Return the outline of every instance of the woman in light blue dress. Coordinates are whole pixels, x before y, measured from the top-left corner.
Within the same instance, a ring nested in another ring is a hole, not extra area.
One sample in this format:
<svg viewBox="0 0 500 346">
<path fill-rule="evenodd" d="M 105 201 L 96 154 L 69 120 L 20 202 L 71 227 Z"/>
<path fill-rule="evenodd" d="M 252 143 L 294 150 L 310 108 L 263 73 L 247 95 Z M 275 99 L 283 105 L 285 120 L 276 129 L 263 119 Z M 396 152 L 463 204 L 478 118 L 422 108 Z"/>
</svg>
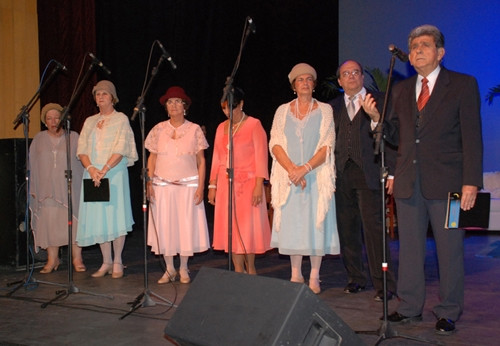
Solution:
<svg viewBox="0 0 500 346">
<path fill-rule="evenodd" d="M 100 112 L 86 119 L 78 141 L 77 154 L 86 170 L 82 179 L 92 179 L 95 186 L 99 186 L 102 179 L 107 178 L 109 182 L 110 198 L 108 202 L 84 202 L 84 194 L 83 189 L 81 194 L 79 216 L 79 227 L 76 240 L 79 246 L 88 246 L 99 243 L 103 258 L 103 263 L 100 269 L 91 276 L 96 277 L 101 277 L 111 273 L 113 278 L 119 278 L 123 277 L 122 252 L 127 232 L 132 231 L 133 221 L 131 206 L 129 180 L 127 167 L 132 166 L 138 157 L 133 133 L 126 115 L 115 110 L 114 106 L 118 101 L 115 87 L 111 82 L 104 80 L 97 83 L 92 92 Z"/>
<path fill-rule="evenodd" d="M 340 250 L 336 222 L 334 193 L 335 187 L 334 147 L 335 139 L 332 107 L 328 104 L 317 101 L 312 96 L 317 77 L 315 69 L 308 64 L 300 63 L 293 67 L 288 77 L 292 88 L 297 95 L 296 99 L 279 107 L 274 116 L 269 147 L 273 159 L 271 175 L 272 203 L 274 210 L 271 246 L 278 247 L 280 254 L 290 255 L 291 265 L 291 281 L 303 283 L 302 266 L 302 256 L 310 256 L 311 267 L 309 286 L 314 293 L 321 293 L 319 275 L 322 257 L 327 254 L 339 254 Z"/>
</svg>

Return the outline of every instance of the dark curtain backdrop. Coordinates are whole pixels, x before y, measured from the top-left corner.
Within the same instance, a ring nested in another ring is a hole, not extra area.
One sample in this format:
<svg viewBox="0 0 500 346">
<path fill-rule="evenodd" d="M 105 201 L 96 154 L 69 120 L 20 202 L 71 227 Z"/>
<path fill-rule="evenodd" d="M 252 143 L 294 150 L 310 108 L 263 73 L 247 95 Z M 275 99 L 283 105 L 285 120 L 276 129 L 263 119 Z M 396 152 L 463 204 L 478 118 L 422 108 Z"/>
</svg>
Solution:
<svg viewBox="0 0 500 346">
<path fill-rule="evenodd" d="M 65 106 L 69 105 L 72 94 L 76 86 L 78 75 L 82 73 L 81 78 L 88 69 L 90 62 L 86 56 L 87 52 L 95 52 L 96 46 L 95 13 L 95 6 L 94 1 L 82 0 L 37 0 L 39 35 L 39 58 L 41 75 L 51 59 L 58 61 L 67 67 L 67 72 L 59 72 L 52 82 L 40 96 L 41 106 L 50 102 L 55 102 Z M 87 115 L 96 113 L 96 107 L 91 97 L 91 91 L 99 72 L 91 74 L 88 82 L 71 109 L 71 128 L 79 132 Z M 51 65 L 46 72 L 50 74 L 54 65 Z"/>
<path fill-rule="evenodd" d="M 79 131 L 85 117 L 97 112 L 89 93 L 96 80 L 108 78 L 116 85 L 119 99 L 116 109 L 130 116 L 143 88 L 145 77 L 150 77 L 152 69 L 158 62 L 162 51 L 155 46 L 147 69 L 150 52 L 154 40 L 160 40 L 179 68 L 174 71 L 166 61 L 162 64 L 145 99 L 146 113 L 146 134 L 157 123 L 166 119 L 166 115 L 158 100 L 169 86 L 181 85 L 193 100 L 187 119 L 207 127 L 207 141 L 212 147 L 216 126 L 226 118 L 220 108 L 220 100 L 226 79 L 232 72 L 238 54 L 246 17 L 250 16 L 256 26 L 256 33 L 249 35 L 234 82 L 246 91 L 245 112 L 260 119 L 265 129 L 269 132 L 275 109 L 281 104 L 294 98 L 287 76 L 294 64 L 305 61 L 316 68 L 319 81 L 335 73 L 338 63 L 338 0 L 216 0 L 191 1 L 183 0 L 101 0 L 89 1 L 39 0 L 39 16 L 51 16 L 40 21 L 40 35 L 47 38 L 40 41 L 41 63 L 51 58 L 59 57 L 75 73 L 85 52 L 93 50 L 94 39 L 96 56 L 113 72 L 109 77 L 97 70 L 79 102 L 86 104 L 85 112 L 74 112 L 74 128 Z M 141 224 L 142 185 L 140 181 L 141 161 L 131 168 L 131 192 L 135 207 L 134 214 L 137 227 Z M 68 80 L 68 84 L 58 86 L 58 95 L 73 89 L 76 77 L 72 74 L 58 79 L 58 83 Z M 139 154 L 142 148 L 138 117 L 131 124 L 134 130 Z M 208 177 L 212 152 L 211 147 L 206 152 Z M 314 96 L 321 100 L 319 85 Z"/>
</svg>

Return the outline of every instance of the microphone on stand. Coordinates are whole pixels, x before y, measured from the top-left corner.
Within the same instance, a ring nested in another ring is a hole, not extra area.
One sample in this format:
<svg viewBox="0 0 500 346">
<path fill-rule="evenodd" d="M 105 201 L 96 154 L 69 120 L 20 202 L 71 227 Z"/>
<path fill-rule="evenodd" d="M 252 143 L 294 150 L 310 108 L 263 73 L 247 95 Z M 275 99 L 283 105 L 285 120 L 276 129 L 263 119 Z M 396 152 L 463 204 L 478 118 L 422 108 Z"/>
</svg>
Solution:
<svg viewBox="0 0 500 346">
<path fill-rule="evenodd" d="M 60 69 L 65 72 L 67 72 L 68 71 L 66 67 L 66 66 L 55 60 L 53 60 L 56 65 L 57 70 L 58 69 Z"/>
<path fill-rule="evenodd" d="M 166 51 L 164 47 L 159 40 L 156 40 L 156 41 L 163 53 L 163 55 L 170 63 L 173 70 L 177 69 L 177 65 L 174 62 L 170 54 Z"/>
<path fill-rule="evenodd" d="M 93 60 L 92 63 L 98 65 L 106 74 L 111 75 L 111 71 L 97 58 L 93 54 L 89 52 L 88 54 L 92 59 Z"/>
<path fill-rule="evenodd" d="M 249 26 L 250 31 L 254 34 L 256 33 L 256 26 L 251 17 L 247 17 L 247 19 Z"/>
<path fill-rule="evenodd" d="M 136 105 L 133 110 L 133 113 L 131 117 L 131 121 L 134 121 L 137 116 L 140 110 L 145 111 L 145 109 L 143 105 L 142 106 L 143 99 L 140 95 L 137 101 Z"/>
<path fill-rule="evenodd" d="M 408 59 L 408 54 L 403 51 L 395 46 L 394 44 L 390 44 L 388 47 L 389 51 L 394 55 L 395 55 L 403 62 L 408 62 L 409 58 Z"/>
</svg>

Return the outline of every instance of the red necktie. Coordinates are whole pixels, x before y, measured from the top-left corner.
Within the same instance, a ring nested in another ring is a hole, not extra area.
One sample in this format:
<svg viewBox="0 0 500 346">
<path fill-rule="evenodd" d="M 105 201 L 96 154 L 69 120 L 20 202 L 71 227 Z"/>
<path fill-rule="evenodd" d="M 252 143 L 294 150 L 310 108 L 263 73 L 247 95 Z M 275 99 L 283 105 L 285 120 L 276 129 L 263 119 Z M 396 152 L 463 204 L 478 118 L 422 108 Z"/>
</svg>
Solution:
<svg viewBox="0 0 500 346">
<path fill-rule="evenodd" d="M 422 88 L 419 96 L 417 102 L 417 106 L 419 111 L 420 111 L 424 108 L 426 104 L 429 99 L 430 95 L 427 78 L 424 77 L 422 80 Z"/>
</svg>

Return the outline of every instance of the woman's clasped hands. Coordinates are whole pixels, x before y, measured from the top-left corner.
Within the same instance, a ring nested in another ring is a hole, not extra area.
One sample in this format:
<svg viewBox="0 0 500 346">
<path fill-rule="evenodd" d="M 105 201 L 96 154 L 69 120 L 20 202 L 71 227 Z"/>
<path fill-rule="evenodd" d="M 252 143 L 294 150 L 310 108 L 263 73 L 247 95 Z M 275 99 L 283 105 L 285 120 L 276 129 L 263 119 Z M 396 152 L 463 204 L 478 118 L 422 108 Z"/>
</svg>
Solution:
<svg viewBox="0 0 500 346">
<path fill-rule="evenodd" d="M 290 182 L 291 183 L 292 183 L 296 186 L 301 186 L 302 190 L 306 187 L 306 181 L 304 177 L 308 172 L 309 172 L 305 166 L 299 166 L 293 165 L 293 167 L 288 171 L 288 175 Z"/>
</svg>

